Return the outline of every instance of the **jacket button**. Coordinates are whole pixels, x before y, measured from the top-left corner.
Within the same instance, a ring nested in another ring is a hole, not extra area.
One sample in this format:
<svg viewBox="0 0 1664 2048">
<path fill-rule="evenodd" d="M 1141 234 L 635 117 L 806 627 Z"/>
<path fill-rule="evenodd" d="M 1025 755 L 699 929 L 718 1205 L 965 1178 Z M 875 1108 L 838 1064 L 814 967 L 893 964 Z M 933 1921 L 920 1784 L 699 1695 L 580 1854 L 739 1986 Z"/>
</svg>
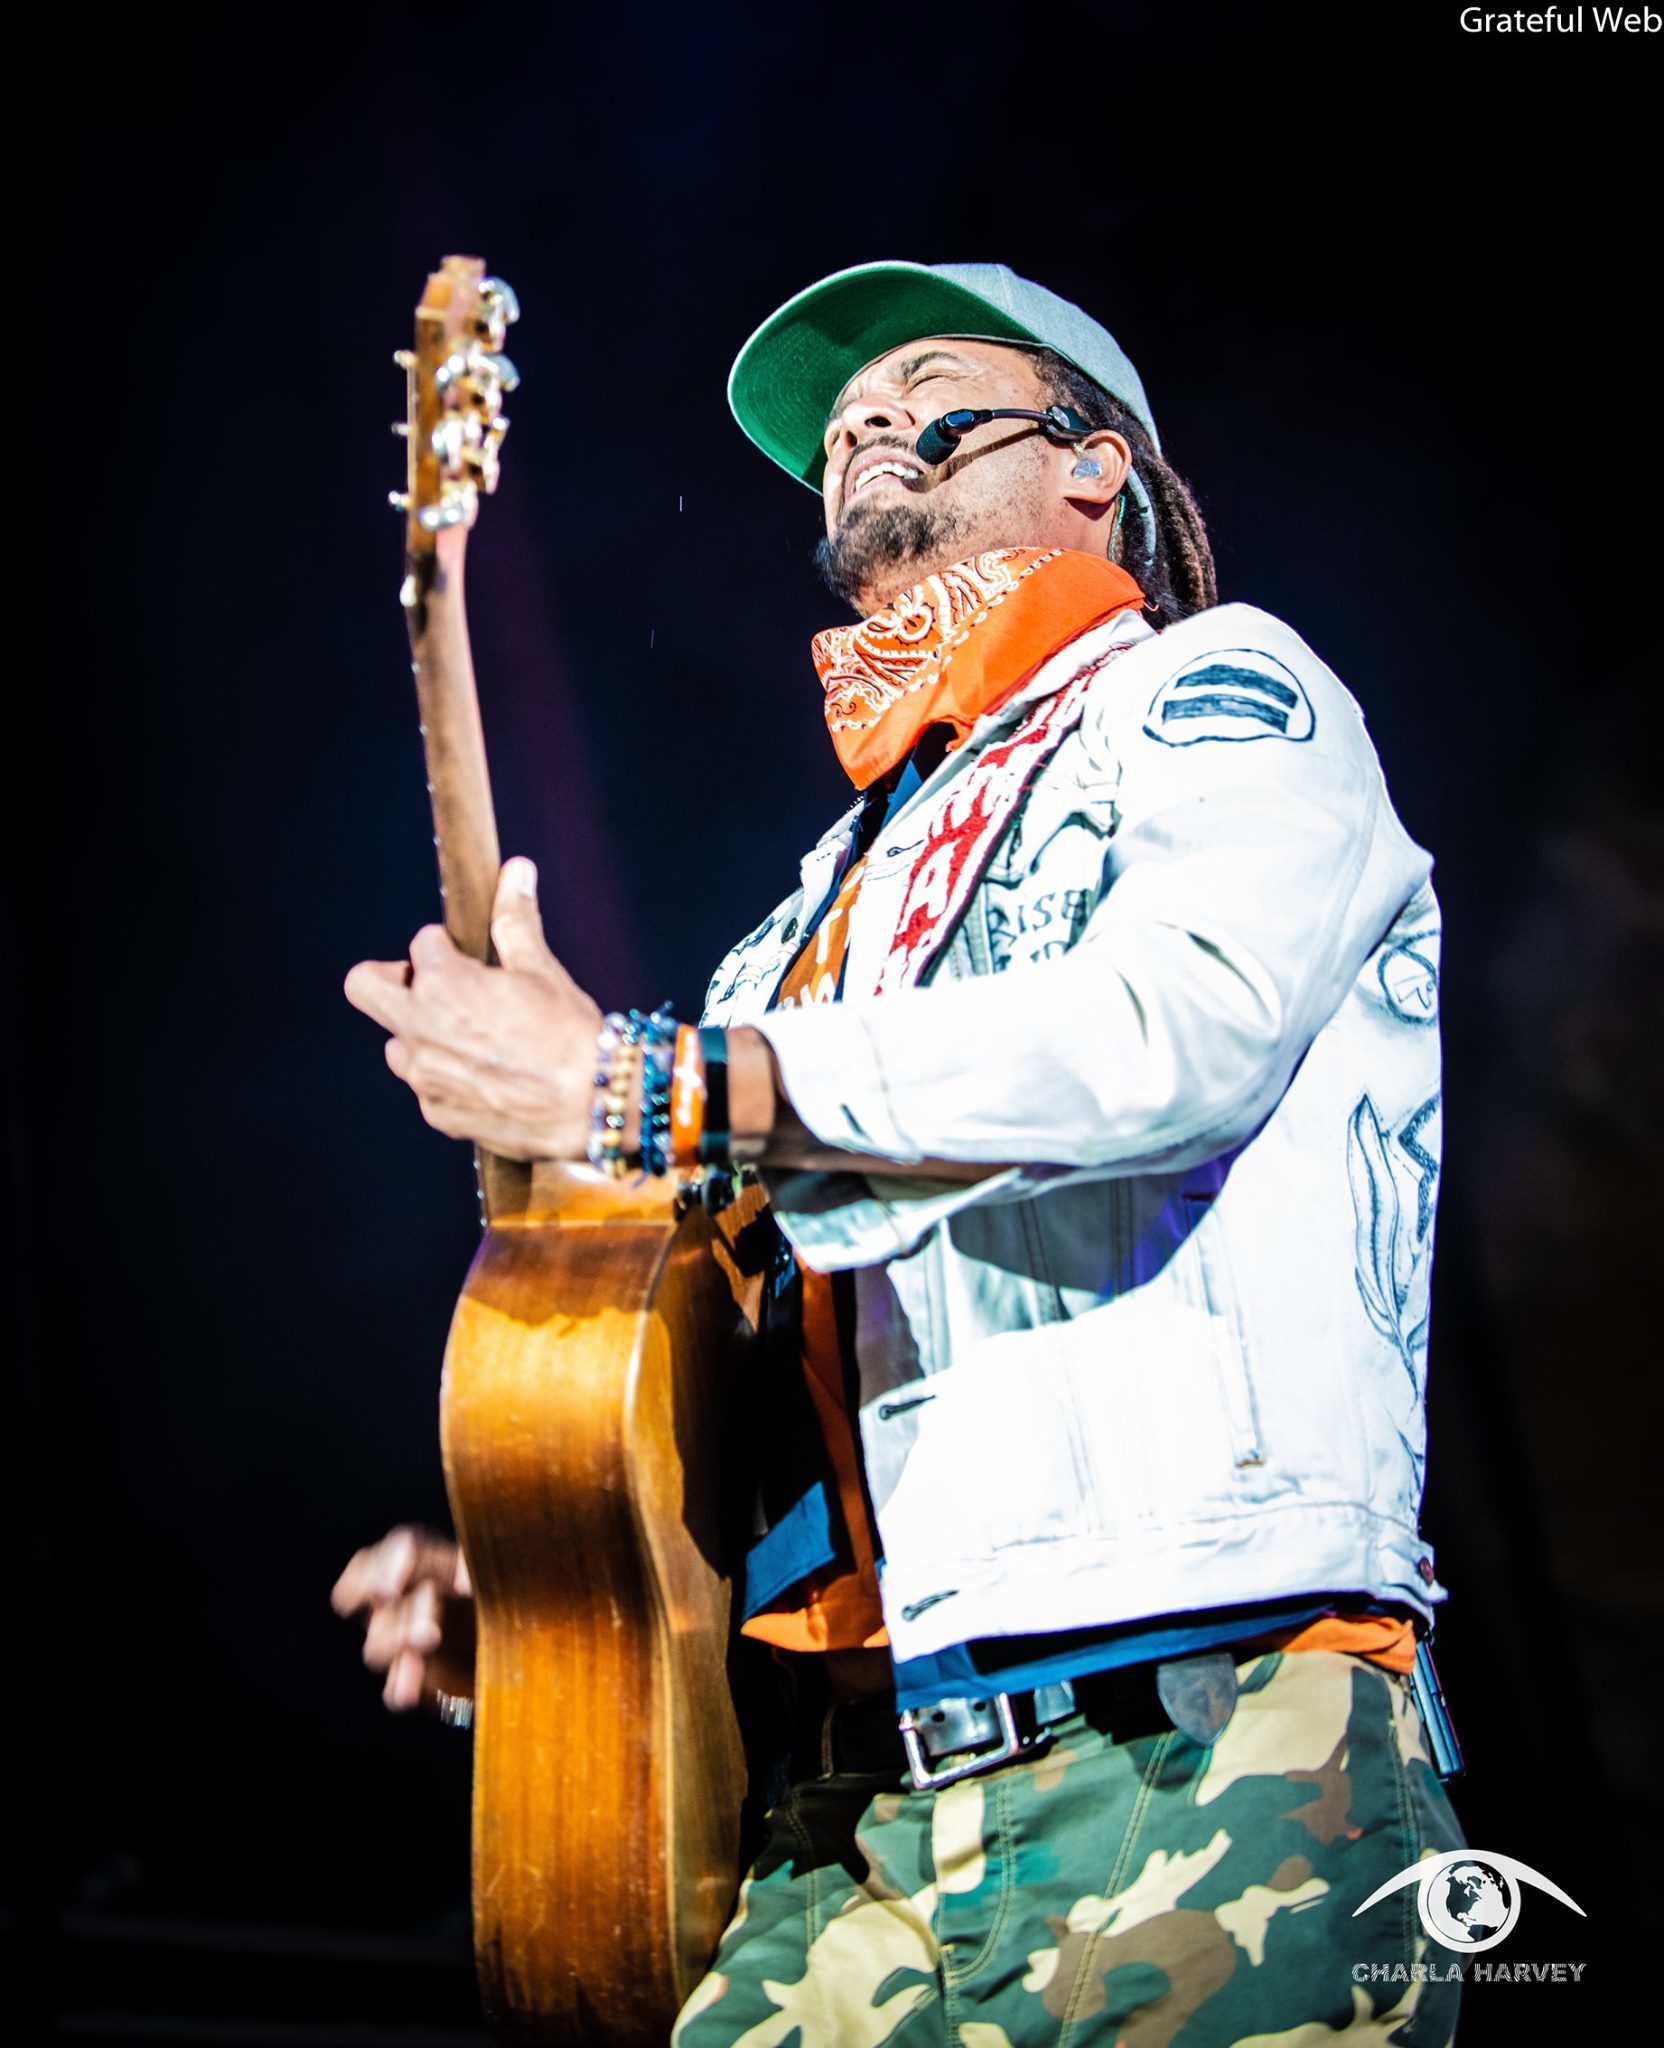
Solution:
<svg viewBox="0 0 1664 2048">
<path fill-rule="evenodd" d="M 1429 1585 L 1434 1584 L 1435 1574 L 1434 1566 L 1428 1557 L 1424 1556 L 1417 1561 L 1417 1569 L 1424 1582 Z"/>
</svg>

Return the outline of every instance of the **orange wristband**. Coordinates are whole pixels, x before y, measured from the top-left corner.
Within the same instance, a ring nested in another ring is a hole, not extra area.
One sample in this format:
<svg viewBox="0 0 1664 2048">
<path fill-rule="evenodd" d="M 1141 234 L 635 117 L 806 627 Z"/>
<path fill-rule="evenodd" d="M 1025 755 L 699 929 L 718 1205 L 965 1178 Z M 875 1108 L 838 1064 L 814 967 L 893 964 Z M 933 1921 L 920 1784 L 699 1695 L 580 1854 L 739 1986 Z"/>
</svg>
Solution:
<svg viewBox="0 0 1664 2048">
<path fill-rule="evenodd" d="M 679 1168 L 694 1168 L 699 1162 L 700 1140 L 703 1132 L 706 1095 L 705 1068 L 698 1027 L 682 1023 L 677 1030 L 671 1080 L 670 1163 Z"/>
</svg>

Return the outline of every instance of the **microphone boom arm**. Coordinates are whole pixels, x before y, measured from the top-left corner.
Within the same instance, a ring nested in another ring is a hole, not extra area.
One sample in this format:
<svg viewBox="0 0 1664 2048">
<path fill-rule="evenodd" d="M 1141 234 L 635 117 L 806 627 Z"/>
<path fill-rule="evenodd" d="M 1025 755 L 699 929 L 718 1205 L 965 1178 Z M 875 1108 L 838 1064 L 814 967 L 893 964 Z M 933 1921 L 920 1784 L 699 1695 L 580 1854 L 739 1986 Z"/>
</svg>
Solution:
<svg viewBox="0 0 1664 2048">
<path fill-rule="evenodd" d="M 1072 409 L 1061 405 L 1053 405 L 1041 411 L 1017 408 L 961 409 L 950 412 L 929 423 L 921 432 L 914 450 L 927 465 L 938 466 L 952 454 L 962 436 L 976 426 L 995 419 L 1011 418 L 1028 420 L 1039 424 L 1049 439 L 1065 444 L 1093 431 Z"/>
</svg>

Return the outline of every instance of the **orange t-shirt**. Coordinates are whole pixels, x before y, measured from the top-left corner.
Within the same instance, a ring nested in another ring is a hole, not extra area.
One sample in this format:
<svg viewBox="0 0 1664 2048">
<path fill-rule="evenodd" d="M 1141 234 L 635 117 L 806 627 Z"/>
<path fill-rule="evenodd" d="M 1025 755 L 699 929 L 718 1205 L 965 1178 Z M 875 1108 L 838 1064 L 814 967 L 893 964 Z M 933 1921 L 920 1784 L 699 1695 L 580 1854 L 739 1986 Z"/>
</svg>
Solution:
<svg viewBox="0 0 1664 2048">
<path fill-rule="evenodd" d="M 799 1263 L 802 1298 L 803 1370 L 831 1463 L 853 1560 L 850 1566 L 828 1565 L 801 1583 L 799 1607 L 761 1613 L 743 1623 L 743 1634 L 785 1651 L 814 1652 L 886 1647 L 889 1641 L 882 1614 L 876 1563 L 877 1548 L 862 1480 L 858 1448 L 845 1393 L 845 1365 L 830 1278 Z M 1338 1651 L 1359 1656 L 1396 1673 L 1409 1673 L 1416 1655 L 1413 1622 L 1405 1616 L 1332 1614 L 1252 1640 L 1265 1648 Z M 863 877 L 864 857 L 853 863 L 819 924 L 783 979 L 776 1007 L 837 1001 L 848 944 L 850 917 Z"/>
<path fill-rule="evenodd" d="M 830 1459 L 853 1556 L 853 1567 L 827 1566 L 802 1583 L 800 1608 L 758 1614 L 743 1624 L 743 1633 L 787 1651 L 817 1651 L 888 1646 L 879 1595 L 875 1543 L 862 1482 L 858 1451 L 845 1394 L 844 1362 L 830 1278 L 801 1265 L 803 1372 Z M 837 1001 L 847 947 L 849 914 L 861 884 L 864 860 L 854 862 L 827 911 L 783 979 L 776 1007 Z"/>
</svg>

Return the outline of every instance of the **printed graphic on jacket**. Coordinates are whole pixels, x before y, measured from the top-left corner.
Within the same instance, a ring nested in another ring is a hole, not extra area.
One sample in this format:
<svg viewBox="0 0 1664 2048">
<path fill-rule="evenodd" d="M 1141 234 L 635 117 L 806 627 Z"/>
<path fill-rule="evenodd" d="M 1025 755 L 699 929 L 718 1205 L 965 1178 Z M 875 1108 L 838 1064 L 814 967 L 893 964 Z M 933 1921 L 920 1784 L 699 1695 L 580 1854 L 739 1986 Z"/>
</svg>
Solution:
<svg viewBox="0 0 1664 2048">
<path fill-rule="evenodd" d="M 1375 1330 L 1397 1349 L 1412 1389 L 1419 1397 L 1424 1381 L 1428 1323 L 1428 1279 L 1439 1160 L 1437 1121 L 1442 1099 L 1437 1091 L 1399 1116 L 1385 1118 L 1368 1092 L 1357 1103 L 1348 1123 L 1347 1164 L 1356 1228 L 1355 1280 L 1364 1311 Z"/>
<path fill-rule="evenodd" d="M 1095 901 L 1094 892 L 1082 886 L 1044 891 L 1025 903 L 1020 890 L 1012 889 L 1013 904 L 1008 909 L 991 893 L 987 908 L 991 963 L 995 972 L 1004 972 L 1015 957 L 1027 965 L 1068 952 L 1086 930 Z"/>
<path fill-rule="evenodd" d="M 1387 1006 L 1398 1019 L 1421 1027 L 1437 1023 L 1439 1000 L 1438 954 L 1440 935 L 1438 930 L 1413 933 L 1382 953 L 1377 964 L 1377 978 Z"/>
<path fill-rule="evenodd" d="M 1151 704 L 1143 729 L 1148 736 L 1168 746 L 1189 746 L 1209 741 L 1240 742 L 1269 738 L 1307 742 L 1315 731 L 1315 714 L 1305 687 L 1291 669 L 1263 650 L 1243 648 L 1213 651 L 1190 662 L 1165 682 Z"/>
</svg>

